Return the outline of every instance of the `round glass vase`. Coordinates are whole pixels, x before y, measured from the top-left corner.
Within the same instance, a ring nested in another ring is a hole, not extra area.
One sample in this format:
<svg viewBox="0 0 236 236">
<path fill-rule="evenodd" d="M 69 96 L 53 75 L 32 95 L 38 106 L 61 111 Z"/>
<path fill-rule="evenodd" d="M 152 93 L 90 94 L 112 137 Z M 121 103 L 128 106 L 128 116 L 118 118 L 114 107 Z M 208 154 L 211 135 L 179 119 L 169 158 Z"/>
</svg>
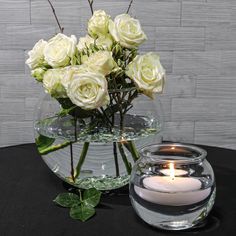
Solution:
<svg viewBox="0 0 236 236">
<path fill-rule="evenodd" d="M 139 158 L 138 148 L 154 141 L 161 142 L 162 115 L 161 103 L 157 100 L 152 100 L 146 96 L 139 94 L 132 102 L 125 112 L 121 115 L 116 105 L 110 105 L 99 111 L 101 114 L 99 122 L 96 117 L 81 117 L 81 110 L 77 111 L 79 118 L 73 114 L 69 114 L 63 115 L 59 114 L 61 107 L 60 103 L 56 100 L 47 95 L 39 102 L 36 112 L 35 127 L 35 134 L 36 144 L 43 159 L 51 170 L 60 178 L 64 181 L 76 187 L 86 189 L 94 187 L 99 190 L 109 190 L 116 189 L 128 184 L 133 163 Z M 110 92 L 110 95 L 124 96 L 124 101 L 132 94 L 132 90 L 118 90 Z M 109 113 L 112 112 L 112 117 Z"/>
<path fill-rule="evenodd" d="M 133 168 L 130 180 L 130 196 L 132 205 L 137 214 L 147 223 L 155 227 L 168 230 L 181 230 L 193 227 L 201 223 L 209 213 L 214 203 L 215 197 L 215 180 L 212 168 L 206 158 L 207 152 L 197 146 L 169 143 L 167 144 L 155 144 L 146 147 L 140 150 L 141 158 L 135 164 Z"/>
</svg>

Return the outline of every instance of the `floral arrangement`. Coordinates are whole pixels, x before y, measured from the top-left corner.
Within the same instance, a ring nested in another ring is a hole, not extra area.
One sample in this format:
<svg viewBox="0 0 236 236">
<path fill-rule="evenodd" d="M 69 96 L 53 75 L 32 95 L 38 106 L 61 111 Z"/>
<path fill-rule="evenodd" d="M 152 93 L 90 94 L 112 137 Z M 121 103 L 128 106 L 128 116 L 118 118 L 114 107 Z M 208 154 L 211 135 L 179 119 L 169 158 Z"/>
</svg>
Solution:
<svg viewBox="0 0 236 236">
<path fill-rule="evenodd" d="M 68 98 L 72 104 L 84 110 L 90 110 L 97 109 L 109 105 L 113 99 L 109 96 L 109 90 L 129 88 L 135 88 L 135 94 L 142 93 L 153 99 L 155 93 L 162 92 L 164 82 L 165 72 L 156 53 L 152 52 L 142 55 L 138 55 L 138 47 L 148 38 L 143 31 L 139 21 L 126 14 L 122 14 L 115 17 L 114 21 L 102 9 L 94 12 L 92 17 L 88 22 L 88 34 L 84 37 L 79 38 L 78 43 L 76 36 L 72 35 L 69 37 L 64 34 L 60 33 L 47 41 L 40 39 L 29 53 L 29 57 L 26 62 L 30 68 L 32 76 L 39 82 L 42 83 L 46 93 L 59 100 Z"/>
<path fill-rule="evenodd" d="M 121 138 L 124 138 L 123 131 L 124 126 L 123 119 L 128 110 L 132 109 L 132 103 L 141 93 L 153 99 L 156 93 L 161 93 L 163 89 L 165 76 L 165 71 L 160 62 L 159 55 L 154 52 L 139 55 L 138 50 L 139 46 L 148 38 L 143 31 L 140 22 L 128 14 L 133 1 L 132 0 L 126 13 L 118 15 L 113 19 L 105 11 L 101 10 L 93 11 L 93 1 L 88 0 L 92 14 L 88 22 L 88 34 L 78 39 L 74 35 L 68 36 L 63 33 L 64 28 L 60 24 L 53 7 L 50 1 L 49 1 L 61 32 L 57 34 L 47 41 L 42 39 L 37 42 L 31 51 L 28 52 L 29 57 L 26 62 L 31 70 L 31 74 L 37 81 L 43 85 L 45 92 L 49 94 L 61 104 L 61 110 L 59 115 L 63 116 L 68 114 L 75 118 L 75 123 L 84 118 L 91 118 L 90 128 L 105 124 L 111 133 L 114 126 L 114 115 L 119 112 L 120 120 L 120 128 Z M 71 173 L 71 178 L 73 182 L 79 175 L 82 160 L 77 166 L 76 169 L 72 168 Z M 130 164 L 125 158 L 122 143 L 118 143 L 118 147 L 125 162 L 128 174 L 131 170 Z M 132 142 L 129 142 L 128 150 L 137 158 L 137 152 Z M 81 160 L 85 158 L 89 143 L 85 142 L 82 153 Z M 48 153 L 48 145 L 41 147 L 41 154 Z M 39 138 L 36 142 L 39 147 L 42 142 L 44 146 L 46 141 Z M 65 199 L 65 195 L 61 198 L 57 198 L 56 202 L 63 206 L 61 199 Z M 79 134 L 75 132 L 75 143 L 78 139 Z M 116 146 L 114 146 L 114 155 L 116 152 Z M 57 145 L 53 150 L 61 147 Z M 83 219 L 81 215 L 76 218 Z M 68 195 L 68 200 L 73 195 Z M 100 196 L 95 190 L 95 194 Z M 95 212 L 90 209 L 90 212 Z"/>
</svg>

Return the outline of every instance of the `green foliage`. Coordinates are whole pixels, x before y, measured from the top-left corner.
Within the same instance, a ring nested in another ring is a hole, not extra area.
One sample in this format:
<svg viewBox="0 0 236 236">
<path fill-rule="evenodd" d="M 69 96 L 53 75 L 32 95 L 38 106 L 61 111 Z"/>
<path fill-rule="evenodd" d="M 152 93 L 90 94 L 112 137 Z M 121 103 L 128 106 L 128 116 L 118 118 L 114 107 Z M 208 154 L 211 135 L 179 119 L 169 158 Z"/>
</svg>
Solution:
<svg viewBox="0 0 236 236">
<path fill-rule="evenodd" d="M 69 208 L 76 204 L 80 203 L 80 199 L 78 195 L 73 193 L 62 193 L 58 195 L 53 201 L 59 205 L 63 207 L 67 207 Z"/>
<path fill-rule="evenodd" d="M 53 152 L 63 148 L 69 145 L 70 143 L 69 141 L 65 141 L 65 142 L 60 144 L 52 145 L 55 141 L 55 139 L 53 138 L 47 137 L 43 135 L 39 135 L 36 139 L 35 142 L 37 146 L 38 150 L 41 155 L 45 155 L 51 152 Z"/>
<path fill-rule="evenodd" d="M 101 196 L 101 192 L 94 188 L 84 190 L 83 197 L 82 196 L 81 190 L 77 190 L 79 191 L 79 195 L 72 193 L 62 193 L 57 196 L 53 201 L 58 205 L 63 207 L 70 208 L 70 217 L 77 220 L 86 221 L 90 218 L 95 214 L 95 207 L 99 204 Z"/>
<path fill-rule="evenodd" d="M 86 190 L 83 195 L 83 201 L 88 205 L 93 206 L 91 207 L 95 207 L 99 204 L 101 196 L 101 192 L 94 188 L 93 188 Z"/>
<path fill-rule="evenodd" d="M 95 210 L 94 207 L 90 206 L 91 205 L 87 205 L 83 203 L 80 205 L 74 205 L 70 210 L 70 216 L 72 219 L 81 220 L 83 222 L 87 221 L 90 218 L 95 214 Z"/>
<path fill-rule="evenodd" d="M 39 135 L 36 139 L 35 141 L 38 149 L 40 153 L 42 152 L 53 144 L 55 140 L 54 138 L 50 138 L 43 135 Z"/>
<path fill-rule="evenodd" d="M 57 100 L 60 104 L 62 109 L 61 110 L 58 114 L 59 116 L 72 115 L 74 117 L 81 118 L 81 119 L 93 116 L 94 110 L 85 110 L 73 104 L 69 98 L 58 98 Z"/>
</svg>

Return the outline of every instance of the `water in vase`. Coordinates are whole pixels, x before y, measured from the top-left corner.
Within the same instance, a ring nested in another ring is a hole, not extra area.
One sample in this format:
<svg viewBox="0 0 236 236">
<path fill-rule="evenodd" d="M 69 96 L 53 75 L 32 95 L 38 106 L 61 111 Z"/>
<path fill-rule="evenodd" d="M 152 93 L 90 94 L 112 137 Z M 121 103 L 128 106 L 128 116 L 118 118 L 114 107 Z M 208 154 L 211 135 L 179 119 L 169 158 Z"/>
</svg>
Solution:
<svg viewBox="0 0 236 236">
<path fill-rule="evenodd" d="M 89 188 L 94 187 L 100 190 L 109 190 L 118 188 L 128 184 L 130 175 L 129 169 L 133 164 L 135 160 L 129 149 L 132 140 L 132 145 L 135 145 L 136 150 L 142 146 L 153 141 L 156 133 L 160 132 L 160 124 L 154 118 L 145 116 L 135 116 L 127 115 L 125 119 L 126 120 L 124 130 L 121 136 L 120 128 L 115 125 L 112 131 L 104 127 L 93 127 L 93 132 L 89 131 L 87 126 L 78 121 L 76 125 L 76 131 L 77 141 L 75 141 L 75 129 L 74 120 L 69 116 L 61 117 L 55 116 L 36 122 L 35 126 L 36 136 L 36 143 L 46 142 L 50 145 L 42 150 L 39 150 L 44 160 L 51 170 L 58 176 L 65 181 L 77 187 L 84 188 Z M 81 154 L 84 150 L 84 145 L 88 143 L 86 156 L 80 168 L 77 168 L 80 161 L 81 163 Z M 124 152 L 126 160 L 120 151 Z M 121 147 L 120 143 L 124 144 L 121 151 Z M 43 137 L 43 141 L 38 140 Z"/>
</svg>

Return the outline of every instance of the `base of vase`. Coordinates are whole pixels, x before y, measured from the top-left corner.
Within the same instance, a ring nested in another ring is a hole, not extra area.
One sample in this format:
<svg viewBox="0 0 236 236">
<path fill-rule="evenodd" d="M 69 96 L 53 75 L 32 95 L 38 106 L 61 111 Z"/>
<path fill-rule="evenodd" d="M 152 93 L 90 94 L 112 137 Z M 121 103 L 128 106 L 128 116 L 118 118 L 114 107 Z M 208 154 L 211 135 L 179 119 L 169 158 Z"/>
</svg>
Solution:
<svg viewBox="0 0 236 236">
<path fill-rule="evenodd" d="M 130 175 L 125 175 L 123 176 L 116 177 L 110 176 L 98 176 L 83 178 L 77 178 L 74 183 L 73 181 L 72 183 L 71 178 L 67 178 L 67 182 L 75 187 L 83 189 L 95 188 L 98 190 L 111 190 L 120 188 L 128 184 L 129 183 Z"/>
</svg>

